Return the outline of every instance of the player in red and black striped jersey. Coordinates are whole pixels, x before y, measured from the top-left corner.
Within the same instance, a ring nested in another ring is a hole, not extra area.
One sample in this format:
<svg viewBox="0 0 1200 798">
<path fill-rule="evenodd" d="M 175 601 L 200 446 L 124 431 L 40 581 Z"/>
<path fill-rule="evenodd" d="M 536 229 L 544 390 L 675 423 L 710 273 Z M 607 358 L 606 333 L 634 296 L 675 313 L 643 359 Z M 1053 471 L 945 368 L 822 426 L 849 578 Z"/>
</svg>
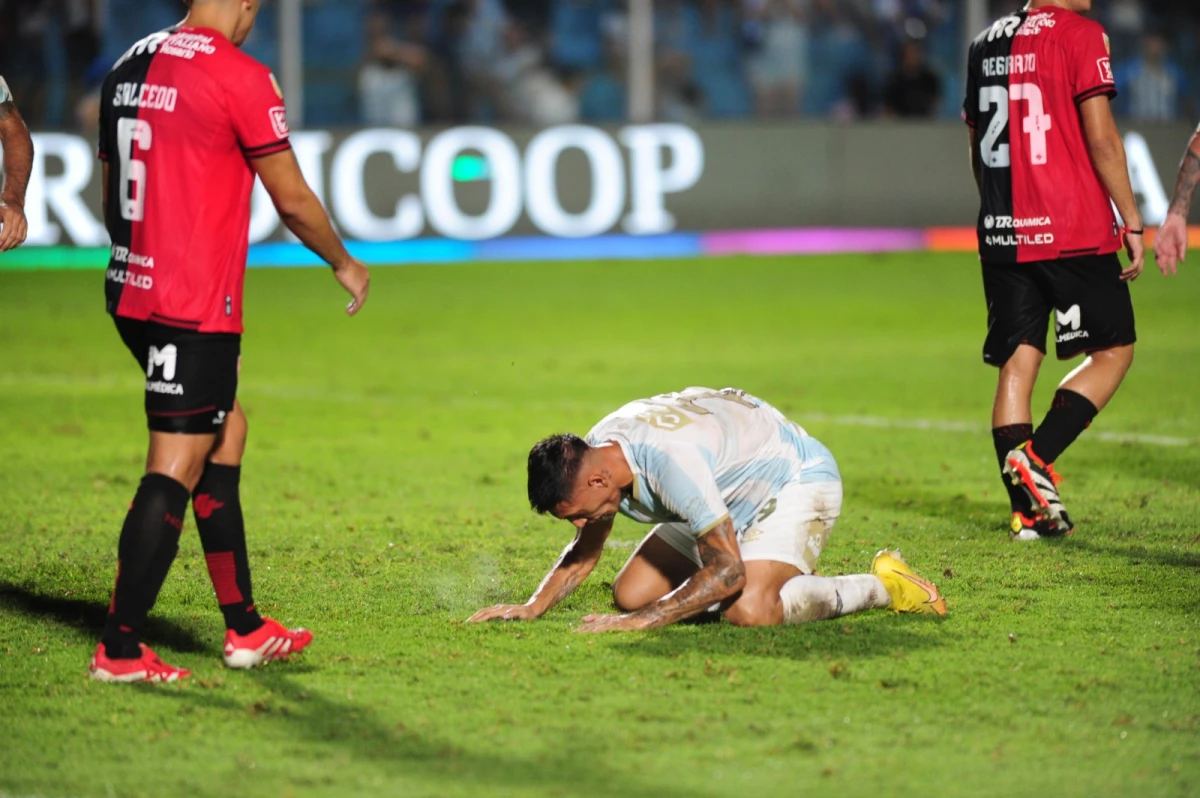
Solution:
<svg viewBox="0 0 1200 798">
<path fill-rule="evenodd" d="M 121 530 L 116 586 L 104 634 L 91 663 L 92 677 L 110 681 L 173 681 L 188 672 L 165 664 L 140 642 L 140 632 L 176 554 L 182 521 L 190 499 L 215 592 L 226 622 L 225 663 L 231 667 L 248 667 L 301 650 L 313 636 L 260 616 L 254 607 L 239 492 L 240 466 L 248 424 L 236 396 L 251 193 L 257 175 L 289 229 L 329 264 L 352 300 L 346 311 L 353 316 L 368 298 L 368 270 L 348 254 L 317 198 L 306 184 L 291 148 L 283 93 L 268 70 L 238 49 L 254 25 L 260 0 L 190 0 L 184 23 L 141 40 L 116 63 L 101 89 L 100 157 L 104 162 L 104 206 L 113 249 L 106 277 L 106 299 L 120 336 L 146 374 L 145 407 L 151 436 L 146 471 Z"/>
<path fill-rule="evenodd" d="M 970 129 L 971 164 L 981 197 L 978 235 L 988 313 L 988 332 L 983 351 L 984 361 L 1001 369 L 992 420 L 996 453 L 1011 493 L 1013 537 L 1023 539 L 1070 532 L 1072 525 L 1058 495 L 1053 464 L 1113 396 L 1131 364 L 1136 336 L 1128 283 L 1140 274 L 1145 260 L 1141 218 L 1129 180 L 1123 143 L 1110 110 L 1110 99 L 1116 94 L 1107 36 L 1099 24 L 1080 15 L 1091 8 L 1091 0 L 1032 0 L 1025 10 L 1000 19 L 978 37 L 970 48 L 964 118 Z M 1030 398 L 1046 348 L 1046 336 L 1051 312 L 1056 317 L 1056 353 L 1061 360 L 1087 353 L 1088 358 L 1063 381 L 1042 424 L 1034 431 Z M 1117 253 L 1124 247 L 1132 263 L 1123 270 Z M 1114 202 L 1127 226 L 1122 232 L 1112 208 Z"/>
</svg>

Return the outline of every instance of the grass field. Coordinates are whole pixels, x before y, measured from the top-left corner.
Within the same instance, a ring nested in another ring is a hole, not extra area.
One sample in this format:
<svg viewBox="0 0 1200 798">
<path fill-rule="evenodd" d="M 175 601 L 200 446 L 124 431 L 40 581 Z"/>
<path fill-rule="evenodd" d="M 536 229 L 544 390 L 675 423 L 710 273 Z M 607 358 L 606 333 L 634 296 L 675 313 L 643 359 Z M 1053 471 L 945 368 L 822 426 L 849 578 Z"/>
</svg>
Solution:
<svg viewBox="0 0 1200 798">
<path fill-rule="evenodd" d="M 243 488 L 258 605 L 279 619 L 313 628 L 317 640 L 302 660 L 247 673 L 225 672 L 219 658 L 222 629 L 191 520 L 147 637 L 167 660 L 196 671 L 183 686 L 125 687 L 89 683 L 85 670 L 108 604 L 120 523 L 140 475 L 145 440 L 139 373 L 104 316 L 100 273 L 0 273 L 0 718 L 0 795 L 78 796 L 541 795 L 584 796 L 873 795 L 1198 795 L 1200 787 L 1200 279 L 1194 268 L 1170 282 L 1151 272 L 1135 285 L 1141 349 L 1125 388 L 1059 465 L 1077 534 L 1057 543 L 1011 544 L 987 424 L 994 375 L 978 358 L 985 325 L 978 269 L 968 255 L 377 268 L 370 303 L 356 320 L 343 317 L 341 289 L 321 270 L 250 272 L 241 392 L 252 425 Z M 864 571 L 877 548 L 895 546 L 944 589 L 951 611 L 944 620 L 876 612 L 803 627 L 745 629 L 709 624 L 592 638 L 571 633 L 582 614 L 609 610 L 609 583 L 645 529 L 620 519 L 607 558 L 579 592 L 536 624 L 467 627 L 461 620 L 486 603 L 524 601 L 572 533 L 568 525 L 531 514 L 523 494 L 527 447 L 550 431 L 582 431 L 624 401 L 690 385 L 739 386 L 773 402 L 835 451 L 846 483 L 846 507 L 821 564 L 825 573 Z M 1067 365 L 1048 361 L 1036 405 L 1043 409 Z"/>
</svg>

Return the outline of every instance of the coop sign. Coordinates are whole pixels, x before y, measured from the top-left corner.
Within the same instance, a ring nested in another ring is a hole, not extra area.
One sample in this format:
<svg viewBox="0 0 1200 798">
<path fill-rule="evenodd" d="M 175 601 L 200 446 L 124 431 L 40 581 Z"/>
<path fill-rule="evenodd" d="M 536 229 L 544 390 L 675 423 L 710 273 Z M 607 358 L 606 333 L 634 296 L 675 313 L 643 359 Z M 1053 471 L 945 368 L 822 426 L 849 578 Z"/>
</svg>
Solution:
<svg viewBox="0 0 1200 798">
<path fill-rule="evenodd" d="M 628 126 L 613 133 L 585 125 L 564 125 L 541 130 L 522 147 L 506 132 L 488 127 L 456 127 L 426 138 L 411 130 L 365 129 L 340 137 L 326 131 L 293 132 L 291 143 L 304 175 L 347 238 L 364 241 L 395 241 L 430 233 L 456 239 L 477 240 L 506 235 L 523 219 L 546 235 L 571 238 L 598 235 L 618 230 L 642 236 L 674 231 L 677 220 L 667 208 L 668 196 L 693 189 L 704 175 L 705 155 L 700 136 L 691 128 L 673 123 Z M 100 176 L 93 145 L 81 136 L 42 132 L 34 136 L 35 158 L 26 207 L 31 245 L 105 246 L 109 241 L 99 213 Z M 257 182 L 252 196 L 251 243 L 263 242 L 282 233 L 281 223 L 264 188 Z M 489 182 L 486 200 L 466 209 L 459 195 L 464 159 L 470 161 L 474 182 Z M 566 180 L 590 186 L 582 202 L 564 203 L 560 189 Z M 564 154 L 586 163 L 586 173 L 562 171 Z"/>
</svg>

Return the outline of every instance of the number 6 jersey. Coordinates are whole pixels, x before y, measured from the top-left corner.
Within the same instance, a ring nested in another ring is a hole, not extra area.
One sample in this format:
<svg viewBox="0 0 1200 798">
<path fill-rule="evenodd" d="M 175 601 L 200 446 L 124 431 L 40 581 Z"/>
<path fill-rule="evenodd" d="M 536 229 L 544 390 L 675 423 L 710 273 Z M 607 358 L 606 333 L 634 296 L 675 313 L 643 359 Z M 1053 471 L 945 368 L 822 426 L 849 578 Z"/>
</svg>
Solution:
<svg viewBox="0 0 1200 798">
<path fill-rule="evenodd" d="M 113 243 L 106 281 L 107 311 L 118 316 L 204 332 L 241 333 L 243 284 L 248 244 L 251 193 L 255 177 L 249 160 L 289 149 L 289 133 L 282 93 L 268 69 L 241 51 L 216 30 L 181 26 L 151 35 L 134 46 L 116 64 L 102 87 L 99 157 L 109 164 L 106 225 Z"/>
<path fill-rule="evenodd" d="M 1102 94 L 1111 98 L 1116 94 L 1107 37 L 1099 24 L 1068 10 L 1050 6 L 1001 18 L 975 40 L 970 49 L 964 119 L 975 130 L 982 163 L 982 205 L 977 226 L 981 260 L 993 263 L 1028 262 L 1118 252 L 1122 242 L 1111 202 L 1093 168 L 1077 105 Z"/>
</svg>

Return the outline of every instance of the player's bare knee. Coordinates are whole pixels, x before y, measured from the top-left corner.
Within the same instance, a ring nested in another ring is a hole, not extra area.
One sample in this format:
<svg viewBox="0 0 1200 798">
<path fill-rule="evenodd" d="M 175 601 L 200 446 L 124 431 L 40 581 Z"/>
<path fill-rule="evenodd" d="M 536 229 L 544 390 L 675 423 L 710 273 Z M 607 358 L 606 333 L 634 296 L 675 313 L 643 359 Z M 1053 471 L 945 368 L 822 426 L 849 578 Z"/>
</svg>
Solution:
<svg viewBox="0 0 1200 798">
<path fill-rule="evenodd" d="M 647 595 L 645 590 L 640 589 L 624 577 L 624 571 L 614 581 L 612 587 L 613 597 L 615 606 L 622 612 L 630 612 L 640 609 L 656 599 Z"/>
<path fill-rule="evenodd" d="M 783 611 L 781 602 L 778 594 L 772 596 L 760 592 L 744 594 L 731 606 L 725 612 L 725 618 L 734 625 L 745 627 L 780 625 L 783 620 Z"/>
<path fill-rule="evenodd" d="M 235 403 L 233 410 L 228 414 L 208 460 L 221 465 L 236 466 L 240 465 L 245 450 L 248 433 L 248 421 L 239 404 Z"/>
</svg>

